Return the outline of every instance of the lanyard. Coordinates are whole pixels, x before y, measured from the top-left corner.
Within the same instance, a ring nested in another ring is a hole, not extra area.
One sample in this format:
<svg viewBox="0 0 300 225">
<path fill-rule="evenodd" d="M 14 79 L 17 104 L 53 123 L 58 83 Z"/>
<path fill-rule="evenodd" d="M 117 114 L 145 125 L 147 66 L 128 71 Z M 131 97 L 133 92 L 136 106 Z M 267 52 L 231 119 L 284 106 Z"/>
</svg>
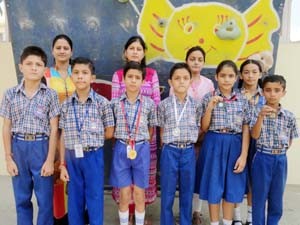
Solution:
<svg viewBox="0 0 300 225">
<path fill-rule="evenodd" d="M 85 114 L 81 121 L 80 121 L 80 125 L 79 122 L 80 119 L 77 117 L 77 113 L 75 103 L 75 99 L 73 98 L 72 104 L 73 108 L 74 116 L 76 124 L 77 131 L 78 133 L 78 137 L 80 141 L 81 137 L 81 132 L 84 122 L 84 121 L 88 116 L 89 108 L 90 104 L 87 105 L 86 108 Z"/>
<path fill-rule="evenodd" d="M 181 112 L 179 116 L 179 117 L 178 119 L 177 106 L 176 101 L 175 97 L 176 98 L 174 94 L 173 97 L 173 102 L 174 106 L 175 114 L 176 127 L 180 126 L 179 125 L 180 120 L 181 120 L 184 113 L 185 112 L 188 101 L 188 99 L 187 99 Z"/>
<path fill-rule="evenodd" d="M 125 127 L 127 132 L 130 139 L 134 140 L 137 134 L 139 127 L 140 122 L 141 108 L 141 98 L 139 102 L 138 100 L 136 103 L 136 107 L 133 120 L 131 126 L 129 126 L 129 121 L 127 112 L 125 110 L 125 106 L 124 101 L 121 101 L 122 112 L 123 112 L 125 123 Z M 135 122 L 136 121 L 136 117 L 139 117 L 137 118 L 136 129 L 135 131 L 134 138 L 132 133 Z"/>
</svg>

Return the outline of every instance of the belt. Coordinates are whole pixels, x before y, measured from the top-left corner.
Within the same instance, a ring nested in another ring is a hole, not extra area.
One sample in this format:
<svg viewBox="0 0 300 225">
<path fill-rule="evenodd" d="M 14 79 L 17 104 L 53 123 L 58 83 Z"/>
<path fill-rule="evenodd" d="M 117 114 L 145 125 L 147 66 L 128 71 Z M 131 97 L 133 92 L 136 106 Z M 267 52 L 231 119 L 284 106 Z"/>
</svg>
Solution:
<svg viewBox="0 0 300 225">
<path fill-rule="evenodd" d="M 129 142 L 129 140 L 118 139 L 122 144 L 129 145 L 130 140 Z M 137 145 L 142 144 L 146 141 L 145 140 L 142 140 L 134 142 L 136 146 Z"/>
<path fill-rule="evenodd" d="M 23 133 L 25 134 L 18 133 L 14 133 L 13 136 L 13 138 L 15 138 L 19 140 L 28 141 L 36 141 L 47 140 L 49 137 L 46 135 L 41 133 L 37 134 L 33 134 Z"/>
<path fill-rule="evenodd" d="M 95 147 L 85 146 L 87 147 L 83 147 L 83 151 L 88 152 L 95 151 L 99 149 L 99 147 Z"/>
<path fill-rule="evenodd" d="M 275 149 L 277 148 L 272 149 L 268 148 L 264 148 L 258 147 L 257 150 L 259 152 L 272 155 L 282 155 L 286 154 L 286 149 L 281 148 Z"/>
<path fill-rule="evenodd" d="M 236 134 L 237 134 L 239 133 L 235 131 L 235 130 L 227 128 L 222 128 L 224 129 L 220 129 L 214 130 L 214 132 L 221 133 Z"/>
<path fill-rule="evenodd" d="M 175 148 L 184 149 L 192 147 L 193 145 L 192 143 L 184 142 L 176 142 L 167 144 L 168 145 Z"/>
</svg>

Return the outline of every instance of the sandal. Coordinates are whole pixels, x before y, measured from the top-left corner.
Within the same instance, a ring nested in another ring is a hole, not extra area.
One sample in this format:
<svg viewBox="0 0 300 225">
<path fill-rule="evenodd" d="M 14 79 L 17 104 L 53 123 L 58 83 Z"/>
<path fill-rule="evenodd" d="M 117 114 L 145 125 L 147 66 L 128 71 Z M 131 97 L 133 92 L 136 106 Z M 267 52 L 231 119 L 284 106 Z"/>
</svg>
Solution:
<svg viewBox="0 0 300 225">
<path fill-rule="evenodd" d="M 202 222 L 201 218 L 201 214 L 199 212 L 195 212 L 193 213 L 192 224 L 195 225 L 200 225 Z"/>
</svg>

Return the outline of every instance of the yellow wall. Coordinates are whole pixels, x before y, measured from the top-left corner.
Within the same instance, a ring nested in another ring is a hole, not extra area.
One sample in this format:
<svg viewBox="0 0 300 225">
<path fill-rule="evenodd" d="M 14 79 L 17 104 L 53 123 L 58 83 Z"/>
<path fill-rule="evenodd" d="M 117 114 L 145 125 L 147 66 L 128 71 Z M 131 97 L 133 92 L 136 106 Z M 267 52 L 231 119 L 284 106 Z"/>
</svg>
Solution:
<svg viewBox="0 0 300 225">
<path fill-rule="evenodd" d="M 285 107 L 295 113 L 297 120 L 299 126 L 300 124 L 300 103 L 299 99 L 300 95 L 300 82 L 296 82 L 300 80 L 299 67 L 300 49 L 300 43 L 294 44 L 279 44 L 276 71 L 277 74 L 281 74 L 285 76 L 287 80 L 287 93 L 285 97 L 282 102 Z M 16 74 L 13 57 L 11 43 L 0 43 L 0 69 L 1 73 L 0 92 L 0 99 L 2 99 L 3 93 L 7 88 L 13 86 L 17 84 Z M 289 163 L 289 167 L 288 184 L 300 184 L 299 161 L 300 163 L 300 140 L 298 139 L 294 141 L 294 142 L 291 148 L 288 153 Z M 4 159 L 4 152 L 3 147 L 2 138 L 0 138 L 0 147 L 1 151 L 0 158 L 0 174 L 6 174 Z M 0 121 L 0 125 L 2 128 L 2 118 Z"/>
</svg>

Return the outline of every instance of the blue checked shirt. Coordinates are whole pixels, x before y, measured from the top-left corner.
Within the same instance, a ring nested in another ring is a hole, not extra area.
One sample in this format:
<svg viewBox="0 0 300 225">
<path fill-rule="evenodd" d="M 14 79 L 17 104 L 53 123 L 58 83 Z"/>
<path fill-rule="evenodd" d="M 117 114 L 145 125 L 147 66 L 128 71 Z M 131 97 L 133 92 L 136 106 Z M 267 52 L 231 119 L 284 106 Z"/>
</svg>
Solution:
<svg viewBox="0 0 300 225">
<path fill-rule="evenodd" d="M 299 130 L 296 123 L 296 119 L 293 114 L 287 110 L 280 108 L 276 118 L 272 118 L 266 115 L 263 120 L 263 124 L 259 138 L 257 140 L 257 147 L 263 147 L 273 149 L 288 149 L 290 140 L 299 137 Z M 254 115 L 252 119 L 250 125 L 251 130 L 256 122 L 261 108 L 256 107 L 255 110 Z"/>
<path fill-rule="evenodd" d="M 242 133 L 242 126 L 250 123 L 252 116 L 252 108 L 249 103 L 246 97 L 242 95 L 239 91 L 233 90 L 230 97 L 226 98 L 222 95 L 219 89 L 216 89 L 216 91 L 208 93 L 203 99 L 202 104 L 202 108 L 203 112 L 205 112 L 208 104 L 212 97 L 216 95 L 220 96 L 224 98 L 224 102 L 220 104 L 219 102 L 215 107 L 212 112 L 210 125 L 209 130 L 212 131 L 216 131 L 224 129 L 228 129 L 234 133 Z"/>
<path fill-rule="evenodd" d="M 136 119 L 131 134 L 133 134 L 132 138 L 136 141 L 150 140 L 149 127 L 155 127 L 157 123 L 156 112 L 156 108 L 153 100 L 148 97 L 139 95 L 135 103 L 130 103 L 127 98 L 125 92 L 120 98 L 112 99 L 111 104 L 115 118 L 115 124 L 116 122 L 114 137 L 117 139 L 129 140 L 129 135 L 126 128 L 126 123 L 125 121 L 121 102 L 124 102 L 125 111 L 127 114 L 128 118 L 127 122 L 131 128 L 134 119 L 134 115 L 137 107 L 137 102 L 140 102 L 141 109 L 140 122 L 137 135 L 135 135 L 136 131 L 136 127 L 138 116 L 136 114 Z"/>
<path fill-rule="evenodd" d="M 251 94 L 251 95 L 248 94 L 246 89 L 245 88 L 241 88 L 240 90 L 241 94 L 243 94 L 248 100 L 251 106 L 257 106 L 262 107 L 265 103 L 265 99 L 262 93 L 262 89 L 259 87 L 257 87 L 257 89 L 254 95 Z"/>
<path fill-rule="evenodd" d="M 177 142 L 195 143 L 197 140 L 200 128 L 201 108 L 200 103 L 195 101 L 192 97 L 188 96 L 186 97 L 184 102 L 182 104 L 175 95 L 173 95 L 168 97 L 161 102 L 158 107 L 158 126 L 164 129 L 162 140 L 164 144 L 167 144 Z M 177 137 L 173 135 L 173 132 L 176 127 L 175 109 L 173 100 L 174 96 L 176 100 L 178 118 L 181 113 L 184 107 L 185 102 L 188 101 L 186 108 L 182 117 L 180 121 L 179 120 L 179 125 L 180 135 Z"/>
<path fill-rule="evenodd" d="M 49 88 L 41 82 L 39 88 L 33 97 L 30 99 L 26 96 L 24 88 L 24 79 L 20 84 L 12 88 L 8 89 L 5 93 L 1 103 L 0 112 L 0 116 L 11 120 L 13 133 L 29 134 L 33 134 L 42 133 L 46 135 L 50 135 L 50 120 L 55 117 L 59 115 L 60 111 L 58 97 L 55 91 Z"/>
<path fill-rule="evenodd" d="M 110 102 L 104 97 L 91 90 L 88 97 L 87 101 L 84 103 L 80 103 L 77 96 L 76 92 L 62 104 L 61 109 L 61 115 L 59 125 L 60 128 L 64 130 L 65 147 L 68 149 L 74 149 L 74 144 L 82 144 L 83 147 L 99 147 L 103 146 L 104 142 L 104 128 L 114 126 L 114 121 L 113 114 L 111 109 Z M 79 128 L 82 123 L 81 131 L 78 133 L 74 111 L 74 106 L 76 109 L 76 114 L 77 114 Z"/>
</svg>

